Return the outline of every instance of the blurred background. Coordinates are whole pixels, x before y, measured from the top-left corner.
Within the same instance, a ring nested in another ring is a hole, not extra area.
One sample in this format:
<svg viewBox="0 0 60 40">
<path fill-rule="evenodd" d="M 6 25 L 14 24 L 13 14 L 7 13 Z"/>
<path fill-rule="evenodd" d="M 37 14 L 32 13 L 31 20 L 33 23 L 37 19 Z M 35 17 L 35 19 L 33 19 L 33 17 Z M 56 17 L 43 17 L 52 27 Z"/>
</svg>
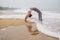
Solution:
<svg viewBox="0 0 60 40">
<path fill-rule="evenodd" d="M 4 10 L 9 9 L 13 9 L 17 8 L 24 9 L 29 9 L 31 7 L 36 7 L 40 9 L 42 11 L 46 11 L 59 12 L 60 10 L 60 0 L 0 0 L 0 8 L 1 10 L 6 9 Z"/>
<path fill-rule="evenodd" d="M 19 18 L 24 19 L 25 17 L 26 10 L 27 10 L 32 7 L 35 7 L 41 10 L 42 13 L 43 23 L 47 25 L 47 27 L 42 26 L 45 30 L 49 30 L 50 31 L 52 32 L 55 31 L 53 32 L 59 34 L 57 33 L 58 31 L 60 36 L 60 0 L 0 0 L 0 29 L 1 27 L 1 26 L 6 27 L 10 27 L 12 26 L 5 26 L 7 25 L 14 25 L 14 24 L 18 25 L 19 24 L 20 25 L 20 21 L 22 20 L 18 19 L 13 19 L 15 18 Z M 24 26 L 16 26 L 17 27 L 13 26 L 12 27 L 13 28 L 9 28 L 0 30 L 0 40 L 18 40 L 16 39 L 21 40 L 41 40 L 39 39 L 44 40 L 59 40 L 53 37 L 47 36 L 44 34 L 40 32 L 39 31 L 39 35 L 35 36 L 30 35 L 31 33 L 27 31 L 26 26 L 25 28 L 25 24 Z M 32 21 L 36 20 L 37 22 L 38 16 L 38 15 L 35 11 L 34 13 L 33 11 L 34 15 L 32 14 L 33 15 L 31 19 L 34 19 Z M 36 27 L 35 23 L 33 26 L 33 27 Z M 49 34 L 49 32 L 47 32 L 49 31 L 45 32 Z M 40 28 L 39 29 L 42 29 L 38 26 L 36 26 Z M 8 19 L 3 19 L 6 18 Z M 37 15 L 35 15 L 36 13 Z M 23 23 L 22 21 L 21 23 Z M 20 10 L 21 9 L 23 10 Z M 9 19 L 10 18 L 12 19 Z M 34 29 L 35 29 L 36 28 L 34 28 Z M 41 31 L 42 30 L 40 30 L 40 31 Z M 52 35 L 53 35 L 53 34 L 52 33 Z M 57 36 L 58 36 L 58 35 L 57 34 Z M 59 38 L 60 38 L 60 37 L 59 36 Z M 3 25 L 4 25 L 4 26 L 3 26 Z"/>
</svg>

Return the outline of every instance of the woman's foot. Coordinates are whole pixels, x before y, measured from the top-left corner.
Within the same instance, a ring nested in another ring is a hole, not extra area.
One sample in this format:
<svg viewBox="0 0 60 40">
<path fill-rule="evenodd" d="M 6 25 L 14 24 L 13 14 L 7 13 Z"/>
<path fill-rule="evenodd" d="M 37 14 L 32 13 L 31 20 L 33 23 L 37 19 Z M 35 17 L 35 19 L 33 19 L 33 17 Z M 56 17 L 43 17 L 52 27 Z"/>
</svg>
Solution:
<svg viewBox="0 0 60 40">
<path fill-rule="evenodd" d="M 33 31 L 35 32 L 40 32 L 37 30 L 37 29 Z"/>
<path fill-rule="evenodd" d="M 39 32 L 38 30 L 33 30 L 35 31 L 31 32 L 32 35 L 36 35 L 40 33 Z"/>
</svg>

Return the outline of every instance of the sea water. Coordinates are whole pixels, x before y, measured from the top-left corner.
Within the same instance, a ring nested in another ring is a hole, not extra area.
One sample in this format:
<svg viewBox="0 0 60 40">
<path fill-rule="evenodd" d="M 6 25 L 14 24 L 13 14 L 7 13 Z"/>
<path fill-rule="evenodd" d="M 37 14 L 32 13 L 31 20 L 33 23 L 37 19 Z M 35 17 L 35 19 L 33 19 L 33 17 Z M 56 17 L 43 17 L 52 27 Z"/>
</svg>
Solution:
<svg viewBox="0 0 60 40">
<path fill-rule="evenodd" d="M 43 24 L 47 25 L 47 27 L 45 27 L 46 29 L 50 30 L 50 31 L 57 32 L 57 33 L 60 32 L 60 13 L 53 13 L 53 12 L 44 12 L 42 11 L 42 19 L 44 20 L 42 22 L 43 22 Z M 26 13 L 21 13 L 21 12 L 12 12 L 10 11 L 10 13 L 9 12 L 7 13 L 7 12 L 5 12 L 6 13 L 6 15 L 1 15 L 0 18 L 23 18 L 24 19 Z M 33 13 L 33 16 L 29 20 L 31 20 L 33 23 L 34 21 L 38 21 L 38 14 L 35 14 Z M 9 14 L 8 13 L 9 13 Z M 11 14 L 10 14 L 11 13 Z M 12 15 L 13 14 L 13 15 Z"/>
</svg>

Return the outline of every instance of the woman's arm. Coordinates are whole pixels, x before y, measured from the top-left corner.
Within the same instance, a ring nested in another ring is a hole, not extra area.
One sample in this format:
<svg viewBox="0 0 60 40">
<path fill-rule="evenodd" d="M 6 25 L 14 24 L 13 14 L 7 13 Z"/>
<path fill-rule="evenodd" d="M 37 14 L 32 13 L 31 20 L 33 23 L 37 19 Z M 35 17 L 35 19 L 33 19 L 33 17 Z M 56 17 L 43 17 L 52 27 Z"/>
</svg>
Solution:
<svg viewBox="0 0 60 40">
<path fill-rule="evenodd" d="M 26 16 L 25 17 L 25 22 L 27 22 L 28 17 L 32 16 L 31 15 L 31 11 L 28 11 Z"/>
</svg>

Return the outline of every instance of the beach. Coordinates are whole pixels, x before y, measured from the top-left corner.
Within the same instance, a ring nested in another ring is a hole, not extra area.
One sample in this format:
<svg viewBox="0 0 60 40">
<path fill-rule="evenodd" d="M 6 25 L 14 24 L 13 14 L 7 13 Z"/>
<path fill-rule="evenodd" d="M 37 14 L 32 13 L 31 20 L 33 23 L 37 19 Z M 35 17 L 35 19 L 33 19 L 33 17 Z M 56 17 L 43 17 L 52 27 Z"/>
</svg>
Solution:
<svg viewBox="0 0 60 40">
<path fill-rule="evenodd" d="M 22 25 L 31 24 L 33 22 L 28 21 L 27 23 L 23 20 L 25 19 L 13 18 L 0 18 L 0 30 L 2 28 L 6 28 L 10 26 L 18 26 Z"/>
<path fill-rule="evenodd" d="M 1 28 L 0 33 L 0 40 L 59 40 L 57 38 L 51 37 L 40 32 L 38 33 L 40 34 L 35 35 L 31 35 L 31 34 L 28 30 L 23 19 L 13 18 L 3 18 L 5 19 L 0 19 L 0 30 Z M 32 28 L 33 26 L 33 29 L 38 29 L 35 27 L 37 26 L 33 24 Z"/>
</svg>

